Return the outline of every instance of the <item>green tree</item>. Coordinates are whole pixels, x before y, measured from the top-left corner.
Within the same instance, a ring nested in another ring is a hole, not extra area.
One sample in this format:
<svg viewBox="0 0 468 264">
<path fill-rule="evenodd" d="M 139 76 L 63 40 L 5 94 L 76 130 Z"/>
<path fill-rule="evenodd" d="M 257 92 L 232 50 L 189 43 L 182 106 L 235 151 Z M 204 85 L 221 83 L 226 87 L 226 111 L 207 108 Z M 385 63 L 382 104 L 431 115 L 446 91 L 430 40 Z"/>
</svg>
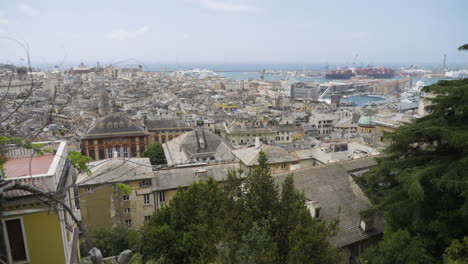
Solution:
<svg viewBox="0 0 468 264">
<path fill-rule="evenodd" d="M 269 225 L 275 229 L 277 220 L 275 215 L 279 207 L 279 196 L 278 187 L 275 183 L 273 178 L 270 173 L 266 155 L 264 152 L 260 152 L 258 160 L 259 165 L 253 169 L 246 179 L 245 209 L 258 224 L 265 224 Z"/>
<path fill-rule="evenodd" d="M 365 252 L 361 257 L 360 262 L 362 264 L 368 263 L 375 264 L 420 264 L 433 263 L 434 259 L 426 248 L 427 246 L 423 238 L 419 236 L 412 236 L 409 231 L 399 230 L 395 232 L 386 234 L 382 242 L 369 248 Z"/>
<path fill-rule="evenodd" d="M 455 240 L 454 239 L 448 248 L 447 247 L 443 256 L 444 264 L 468 264 L 468 236 L 465 236 L 463 239 Z"/>
<path fill-rule="evenodd" d="M 159 142 L 155 142 L 157 143 L 150 144 L 147 149 L 143 152 L 141 156 L 150 158 L 150 161 L 152 165 L 166 164 L 167 163 L 162 144 Z"/>
<path fill-rule="evenodd" d="M 270 234 L 268 228 L 268 224 L 263 224 L 259 225 L 257 222 L 253 222 L 251 227 L 249 231 L 243 236 L 240 249 L 236 252 L 236 256 L 237 262 L 241 264 L 272 263 L 277 263 L 278 255 L 277 246 Z"/>
<path fill-rule="evenodd" d="M 282 187 L 281 197 L 278 186 L 270 174 L 266 156 L 262 151 L 259 156 L 259 166 L 246 175 L 242 170 L 231 170 L 221 186 L 211 178 L 205 182 L 195 182 L 186 190 L 180 188 L 167 207 L 161 208 L 141 230 L 137 250 L 143 255 L 143 260 L 158 259 L 163 256 L 168 263 L 310 263 L 311 259 L 316 263 L 338 263 L 338 254 L 327 240 L 331 232 L 328 224 L 314 221 L 305 204 L 304 195 L 295 189 L 292 176 L 288 177 Z M 302 258 L 293 258 L 288 262 L 288 256 L 293 256 L 301 253 Z M 305 241 L 301 244 L 294 243 L 295 241 Z M 299 259 L 303 262 L 293 262 Z"/>
<path fill-rule="evenodd" d="M 94 247 L 100 249 L 104 257 L 113 256 L 120 254 L 124 250 L 129 248 L 128 239 L 132 231 L 127 227 L 123 225 L 119 225 L 113 228 L 109 227 L 98 228 L 91 233 L 90 238 L 92 242 Z"/>
<path fill-rule="evenodd" d="M 458 48 L 459 51 L 467 51 L 468 49 L 468 44 L 465 44 L 459 47 Z"/>
<path fill-rule="evenodd" d="M 404 229 L 412 235 L 421 237 L 434 257 L 439 260 L 444 250 L 454 238 L 459 238 L 468 232 L 468 183 L 468 79 L 450 81 L 440 81 L 436 84 L 424 87 L 423 92 L 435 95 L 427 109 L 430 114 L 400 127 L 395 133 L 389 135 L 392 143 L 385 149 L 384 156 L 377 159 L 378 165 L 362 178 L 363 183 L 368 184 L 368 192 L 373 200 L 374 206 L 371 210 L 363 213 L 371 213 L 377 210 L 383 210 L 387 224 L 386 234 L 396 232 L 400 229 Z"/>
<path fill-rule="evenodd" d="M 168 260 L 174 263 L 206 263 L 213 262 L 216 258 L 216 250 L 213 250 L 218 242 L 220 233 L 219 226 L 219 217 L 218 213 L 220 209 L 222 200 L 221 196 L 221 192 L 216 183 L 211 177 L 205 182 L 195 182 L 185 191 L 180 187 L 177 194 L 171 201 L 169 207 L 163 208 L 150 220 L 149 224 L 144 227 L 142 233 L 142 253 L 145 258 L 150 259 L 157 259 L 161 256 L 166 256 Z"/>
</svg>

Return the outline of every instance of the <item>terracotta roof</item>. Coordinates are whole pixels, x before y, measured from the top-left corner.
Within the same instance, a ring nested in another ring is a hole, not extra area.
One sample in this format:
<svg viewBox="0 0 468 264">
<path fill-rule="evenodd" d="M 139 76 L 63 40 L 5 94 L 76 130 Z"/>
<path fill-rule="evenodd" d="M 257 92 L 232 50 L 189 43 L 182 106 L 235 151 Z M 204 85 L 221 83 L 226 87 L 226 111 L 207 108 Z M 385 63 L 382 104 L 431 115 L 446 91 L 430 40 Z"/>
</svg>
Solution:
<svg viewBox="0 0 468 264">
<path fill-rule="evenodd" d="M 17 158 L 13 158 L 9 159 L 5 165 L 4 164 L 6 178 L 13 178 L 26 176 L 43 174 L 47 174 L 50 167 L 55 156 L 56 155 L 44 155 L 42 156 L 33 156 L 31 160 L 31 156 Z"/>
</svg>

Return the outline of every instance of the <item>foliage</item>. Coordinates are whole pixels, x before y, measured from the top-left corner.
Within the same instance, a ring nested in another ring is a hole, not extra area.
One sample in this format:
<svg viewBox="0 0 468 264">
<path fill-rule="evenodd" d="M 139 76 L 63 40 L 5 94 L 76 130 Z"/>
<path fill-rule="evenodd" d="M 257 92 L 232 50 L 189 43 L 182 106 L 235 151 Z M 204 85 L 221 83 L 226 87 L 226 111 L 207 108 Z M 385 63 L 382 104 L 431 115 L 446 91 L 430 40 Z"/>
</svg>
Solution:
<svg viewBox="0 0 468 264">
<path fill-rule="evenodd" d="M 214 179 L 210 178 L 204 182 L 195 182 L 187 189 L 180 188 L 168 206 L 161 208 L 140 231 L 139 245 L 135 246 L 143 257 L 143 261 L 158 259 L 164 256 L 166 263 L 312 263 L 339 263 L 339 253 L 328 243 L 327 238 L 332 232 L 330 225 L 313 220 L 305 204 L 304 195 L 295 189 L 292 176 L 289 176 L 283 184 L 281 193 L 269 171 L 266 156 L 262 151 L 259 157 L 259 166 L 246 175 L 242 170 L 231 170 L 221 187 Z M 292 257 L 301 254 L 302 258 Z"/>
<path fill-rule="evenodd" d="M 362 182 L 368 185 L 368 192 L 375 206 L 370 211 L 384 210 L 387 226 L 383 244 L 386 239 L 397 240 L 391 234 L 397 232 L 402 229 L 421 240 L 434 257 L 439 261 L 444 250 L 454 238 L 459 238 L 468 232 L 468 175 L 467 171 L 468 163 L 468 79 L 449 81 L 440 81 L 436 84 L 424 87 L 423 92 L 432 94 L 436 97 L 431 100 L 431 105 L 426 108 L 430 114 L 402 126 L 393 134 L 389 135 L 392 143 L 385 149 L 385 155 L 377 160 L 378 165 L 362 178 Z M 381 249 L 395 250 L 395 248 L 382 246 Z M 398 232 L 399 236 L 405 235 Z"/>
<path fill-rule="evenodd" d="M 132 231 L 127 227 L 123 225 L 119 225 L 114 228 L 108 227 L 99 228 L 95 230 L 91 233 L 90 238 L 94 246 L 101 250 L 104 257 L 119 255 L 122 251 L 129 248 L 128 238 L 134 231 Z"/>
<path fill-rule="evenodd" d="M 131 194 L 131 187 L 129 185 L 121 183 L 117 183 L 116 186 L 120 191 L 123 195 L 127 195 Z"/>
<path fill-rule="evenodd" d="M 443 256 L 444 264 L 468 264 L 468 236 L 466 236 L 462 239 L 458 240 L 453 240 L 449 247 L 446 248 Z"/>
<path fill-rule="evenodd" d="M 91 172 L 87 165 L 88 162 L 92 161 L 92 158 L 89 157 L 81 154 L 80 152 L 74 151 L 70 151 L 68 154 L 68 158 L 73 166 L 81 173 L 85 172 L 86 173 L 91 176 Z"/>
<path fill-rule="evenodd" d="M 150 161 L 152 165 L 166 164 L 167 163 L 163 148 L 161 143 L 160 142 L 156 142 L 154 143 L 149 145 L 147 149 L 143 152 L 141 156 L 150 158 Z"/>
<path fill-rule="evenodd" d="M 458 48 L 459 51 L 468 51 L 468 44 L 465 44 L 459 47 Z"/>
<path fill-rule="evenodd" d="M 422 237 L 418 236 L 412 236 L 407 230 L 399 230 L 395 232 L 386 234 L 382 242 L 367 249 L 360 259 L 361 264 L 367 263 L 378 264 L 420 264 L 433 263 L 434 259 L 430 254 L 426 247 L 427 247 L 426 243 Z"/>
</svg>

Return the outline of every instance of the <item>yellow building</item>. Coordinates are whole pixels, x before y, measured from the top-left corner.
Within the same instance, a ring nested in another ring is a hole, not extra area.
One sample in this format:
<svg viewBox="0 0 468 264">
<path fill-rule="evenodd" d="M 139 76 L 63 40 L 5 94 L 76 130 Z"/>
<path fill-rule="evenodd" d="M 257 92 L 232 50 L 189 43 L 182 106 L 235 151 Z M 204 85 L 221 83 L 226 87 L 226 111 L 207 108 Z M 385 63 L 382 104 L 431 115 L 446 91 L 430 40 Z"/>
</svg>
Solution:
<svg viewBox="0 0 468 264">
<path fill-rule="evenodd" d="M 227 162 L 229 163 L 224 163 L 201 165 L 192 165 L 175 168 L 160 170 L 154 172 L 155 175 L 153 189 L 157 209 L 167 205 L 173 198 L 176 194 L 179 187 L 186 188 L 195 181 L 205 180 L 212 176 L 217 182 L 222 182 L 227 176 L 228 171 L 231 169 L 239 169 L 240 167 L 238 162 Z"/>
<path fill-rule="evenodd" d="M 107 160 L 92 162 L 88 164 L 92 173 L 90 175 L 84 174 L 79 174 L 77 179 L 81 214 L 83 227 L 89 232 L 101 227 L 111 227 L 122 224 L 132 228 L 138 228 L 143 225 L 145 220 L 149 220 L 155 209 L 155 200 L 151 191 L 152 179 L 154 176 L 149 158 L 121 158 L 115 157 Z M 130 187 L 130 193 L 126 193 L 117 185 L 124 184 Z"/>
<path fill-rule="evenodd" d="M 258 166 L 258 158 L 261 151 L 265 153 L 267 157 L 270 170 L 271 174 L 281 173 L 294 170 L 299 167 L 299 158 L 290 154 L 286 151 L 279 147 L 270 145 L 261 145 L 257 142 L 256 146 L 248 148 L 233 150 L 232 152 L 241 162 L 241 167 L 249 170 L 254 167 Z"/>
<path fill-rule="evenodd" d="M 364 115 L 361 116 L 358 122 L 357 127 L 357 132 L 366 134 L 364 133 L 372 134 L 374 130 L 375 126 L 374 122 L 375 118 L 375 117 L 373 114 L 373 110 L 368 108 L 369 109 L 365 109 Z"/>
<path fill-rule="evenodd" d="M 394 133 L 399 126 L 404 123 L 409 122 L 420 117 L 401 113 L 388 113 L 386 114 L 379 114 L 375 115 L 376 119 L 374 121 L 375 127 L 373 131 L 374 137 L 374 143 L 378 145 L 386 145 L 389 143 L 385 136 L 386 133 Z"/>
<path fill-rule="evenodd" d="M 277 131 L 270 127 L 266 122 L 260 121 L 242 122 L 244 121 L 234 121 L 229 123 L 225 122 L 224 127 L 223 135 L 228 141 L 232 145 L 245 145 L 249 146 L 255 143 L 255 138 L 259 137 L 261 141 L 267 143 L 274 143 L 277 136 Z"/>
<path fill-rule="evenodd" d="M 0 214 L 1 225 L 0 238 L 0 263 L 61 264 L 71 264 L 78 263 L 79 257 L 78 228 L 68 210 L 64 210 L 63 206 L 58 203 L 43 196 L 39 199 L 30 192 L 22 190 L 5 191 Z M 38 189 L 42 192 L 53 192 L 55 197 L 68 206 L 73 215 L 79 218 L 79 213 L 76 209 L 74 194 L 72 187 L 75 170 L 66 158 L 68 153 L 65 141 L 55 141 L 53 142 L 41 142 L 45 148 L 54 149 L 56 154 L 36 155 L 32 156 L 33 152 L 22 148 L 11 149 L 6 156 L 8 160 L 5 166 L 5 181 L 10 183 L 5 187 L 12 186 L 15 182 Z"/>
<path fill-rule="evenodd" d="M 221 104 L 217 104 L 216 107 L 225 111 L 233 111 L 238 109 L 239 107 L 238 105 L 230 103 L 219 103 Z"/>
</svg>

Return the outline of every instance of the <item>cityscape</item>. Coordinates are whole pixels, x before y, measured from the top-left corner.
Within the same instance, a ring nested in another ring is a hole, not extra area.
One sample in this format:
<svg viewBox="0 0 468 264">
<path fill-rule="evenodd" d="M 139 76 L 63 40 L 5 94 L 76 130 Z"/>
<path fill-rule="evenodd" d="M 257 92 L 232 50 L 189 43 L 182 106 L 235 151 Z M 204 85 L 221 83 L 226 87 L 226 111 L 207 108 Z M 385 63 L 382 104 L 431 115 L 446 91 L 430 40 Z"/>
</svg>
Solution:
<svg viewBox="0 0 468 264">
<path fill-rule="evenodd" d="M 91 48 L 82 33 L 74 33 L 77 14 L 82 7 L 51 2 L 10 4 L 0 11 L 0 125 L 0 263 L 134 264 L 165 263 L 442 263 L 447 264 L 468 263 L 468 176 L 466 169 L 468 154 L 468 39 L 448 38 L 443 45 L 427 36 L 424 44 L 407 39 L 399 55 L 389 44 L 378 51 L 367 46 L 381 42 L 370 27 L 353 35 L 363 48 L 326 46 L 325 34 L 321 44 L 313 43 L 311 54 L 297 57 L 295 53 L 309 50 L 301 43 L 272 42 L 262 53 L 263 40 L 248 40 L 256 16 L 266 20 L 285 5 L 262 1 L 184 1 L 179 14 L 172 3 L 147 4 L 158 14 L 164 10 L 180 19 L 183 26 L 194 15 L 193 29 L 156 36 L 156 28 L 163 28 L 165 19 L 156 26 L 148 23 L 134 31 L 113 30 Z M 49 16 L 70 15 L 69 28 L 76 43 L 59 49 L 50 27 L 40 36 L 20 23 Z M 105 7 L 98 2 L 89 20 L 110 18 L 128 7 L 128 18 L 141 14 L 125 4 L 118 3 L 100 18 L 93 17 Z M 216 11 L 216 17 L 231 35 L 219 32 L 219 42 L 226 42 L 222 51 L 212 41 L 218 27 L 198 29 Z M 431 17 L 435 22 L 458 26 L 467 20 L 459 10 L 451 9 L 453 16 Z M 277 21 L 258 33 L 258 38 L 270 39 L 265 32 L 281 31 L 286 22 Z M 447 7 L 431 1 L 424 9 L 428 14 Z M 384 10 L 386 6 L 363 1 L 356 7 Z M 382 13 L 381 26 L 398 26 L 398 22 Z M 407 10 L 417 10 L 419 5 L 396 8 L 405 22 Z M 233 29 L 233 18 L 243 19 L 238 26 L 247 30 L 244 36 Z M 197 34 L 211 34 L 204 41 L 208 48 L 202 48 Z M 299 1 L 293 8 L 311 8 L 310 4 Z M 150 51 L 166 38 L 164 50 Z M 317 10 L 334 7 L 316 2 Z M 252 60 L 237 54 L 242 51 L 250 52 Z M 142 21 L 149 15 L 140 5 Z M 417 33 L 401 27 L 402 35 Z M 301 23 L 315 20 L 304 16 Z M 360 17 L 349 23 L 360 25 Z M 330 56 L 317 55 L 319 49 Z M 198 7 L 199 13 L 187 14 Z M 237 35 L 239 44 L 231 42 Z M 407 54 L 413 48 L 415 57 Z"/>
</svg>

